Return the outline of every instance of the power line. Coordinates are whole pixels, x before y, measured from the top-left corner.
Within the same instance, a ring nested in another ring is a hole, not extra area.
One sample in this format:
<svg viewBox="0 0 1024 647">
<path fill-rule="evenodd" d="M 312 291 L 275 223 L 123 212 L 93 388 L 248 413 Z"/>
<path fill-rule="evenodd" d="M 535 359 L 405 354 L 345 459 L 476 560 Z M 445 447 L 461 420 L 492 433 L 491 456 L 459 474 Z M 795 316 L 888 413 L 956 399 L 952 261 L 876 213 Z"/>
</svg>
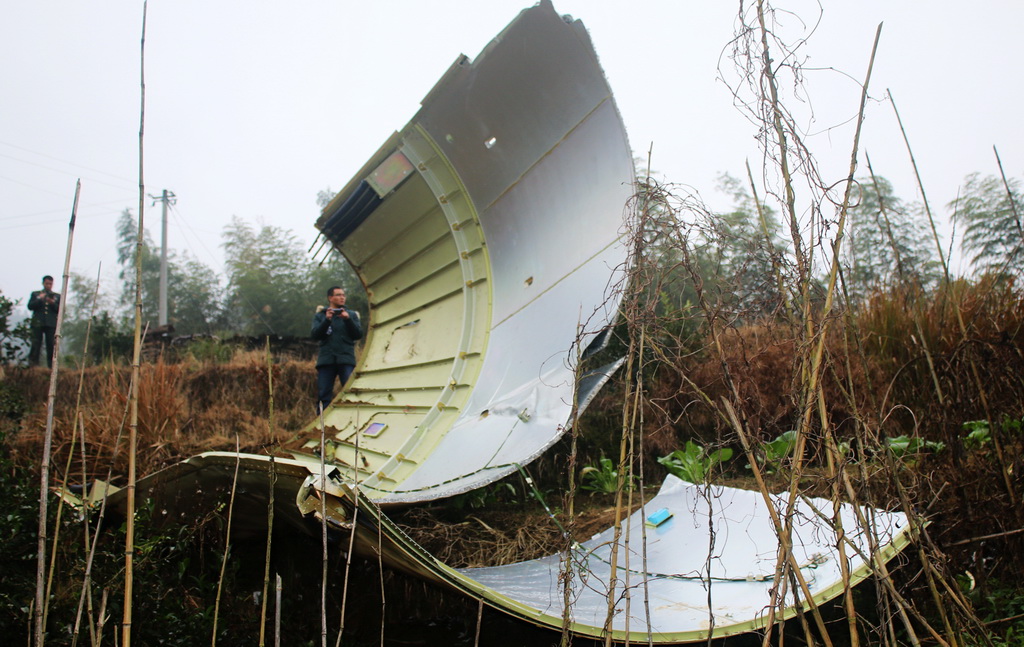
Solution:
<svg viewBox="0 0 1024 647">
<path fill-rule="evenodd" d="M 54 209 L 25 214 L 0 216 L 0 221 L 5 221 L 42 216 L 59 213 L 63 214 L 67 209 Z M 123 205 L 137 199 L 133 197 L 124 199 L 112 200 L 99 203 L 89 203 L 81 205 L 84 207 L 106 207 L 113 204 L 118 204 Z M 58 195 L 57 191 L 51 193 Z M 67 196 L 59 194 L 62 198 Z M 1 176 L 0 179 L 8 179 Z"/>
<path fill-rule="evenodd" d="M 29 149 L 9 142 L 0 141 L 0 145 L 4 145 L 13 148 L 35 155 L 82 169 L 108 176 L 108 177 L 122 181 L 130 185 L 134 184 L 135 180 L 126 178 L 97 169 L 78 164 L 74 162 Z M 4 155 L 6 158 L 11 156 Z"/>
<path fill-rule="evenodd" d="M 35 221 L 28 223 L 17 224 L 0 227 L 0 231 L 7 231 L 54 224 L 57 223 L 67 223 L 67 217 L 63 218 L 56 218 L 39 221 Z M 79 220 L 89 219 L 109 215 L 110 211 L 86 215 L 82 214 L 76 215 Z"/>
</svg>

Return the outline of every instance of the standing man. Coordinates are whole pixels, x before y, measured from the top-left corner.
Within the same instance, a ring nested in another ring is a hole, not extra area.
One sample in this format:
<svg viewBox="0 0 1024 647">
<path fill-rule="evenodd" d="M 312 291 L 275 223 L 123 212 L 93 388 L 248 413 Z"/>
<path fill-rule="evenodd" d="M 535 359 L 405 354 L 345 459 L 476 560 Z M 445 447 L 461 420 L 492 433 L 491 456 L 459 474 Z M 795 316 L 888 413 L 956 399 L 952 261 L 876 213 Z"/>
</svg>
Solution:
<svg viewBox="0 0 1024 647">
<path fill-rule="evenodd" d="M 54 339 L 57 323 L 57 318 L 60 302 L 60 294 L 52 291 L 54 278 L 46 274 L 42 279 L 43 289 L 31 293 L 27 308 L 32 312 L 31 330 L 32 334 L 29 358 L 29 364 L 36 367 L 39 363 L 40 347 L 45 338 L 48 366 L 52 368 L 52 363 L 54 351 Z"/>
<path fill-rule="evenodd" d="M 340 379 L 342 386 L 346 383 L 354 369 L 356 363 L 355 342 L 363 337 L 358 313 L 345 307 L 346 297 L 345 292 L 341 287 L 333 286 L 327 291 L 328 307 L 319 306 L 313 319 L 311 337 L 319 342 L 319 350 L 317 362 L 318 407 L 317 413 L 326 409 L 332 399 L 334 382 L 336 378 Z"/>
</svg>

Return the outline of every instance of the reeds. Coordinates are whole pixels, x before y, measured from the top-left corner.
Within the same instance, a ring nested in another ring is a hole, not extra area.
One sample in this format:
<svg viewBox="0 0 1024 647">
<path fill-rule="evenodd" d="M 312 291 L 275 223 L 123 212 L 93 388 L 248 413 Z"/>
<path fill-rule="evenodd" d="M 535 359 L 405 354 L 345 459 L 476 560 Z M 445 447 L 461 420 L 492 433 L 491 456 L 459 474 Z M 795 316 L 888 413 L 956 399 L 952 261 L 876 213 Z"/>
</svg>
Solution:
<svg viewBox="0 0 1024 647">
<path fill-rule="evenodd" d="M 634 240 L 644 242 L 630 295 L 646 300 L 647 306 L 625 308 L 631 344 L 644 340 L 657 361 L 629 376 L 660 374 L 644 394 L 648 438 L 670 430 L 681 442 L 695 434 L 705 446 L 741 445 L 762 495 L 783 488 L 789 501 L 774 519 L 780 543 L 775 583 L 776 601 L 769 609 L 763 638 L 766 645 L 784 624 L 774 616 L 788 594 L 796 597 L 804 639 L 830 644 L 831 638 L 792 558 L 791 521 L 794 502 L 810 493 L 829 497 L 839 559 L 845 564 L 848 548 L 838 511 L 844 501 L 902 508 L 911 520 L 916 555 L 931 606 L 924 612 L 893 585 L 893 573 L 873 556 L 869 556 L 885 608 L 894 609 L 897 625 L 863 628 L 863 614 L 855 603 L 849 570 L 843 571 L 846 639 L 856 646 L 868 636 L 926 633 L 939 644 L 958 645 L 961 632 L 980 628 L 927 524 L 942 493 L 942 480 L 963 484 L 963 475 L 920 473 L 892 455 L 891 440 L 904 435 L 946 443 L 951 449 L 941 457 L 917 456 L 934 470 L 949 459 L 953 468 L 964 467 L 961 423 L 976 416 L 995 429 L 997 414 L 1020 418 L 1021 380 L 1010 377 L 1020 363 L 1019 291 L 1007 282 L 947 280 L 931 294 L 899 272 L 902 279 L 859 304 L 844 298 L 842 250 L 868 83 L 863 84 L 848 176 L 842 180 L 843 196 L 832 195 L 831 182 L 823 181 L 780 91 L 779 72 L 792 73 L 787 83 L 800 84 L 799 58 L 774 32 L 774 9 L 760 1 L 745 10 L 733 53 L 742 81 L 733 89 L 738 103 L 760 127 L 765 163 L 761 177 L 776 182 L 765 193 L 782 214 L 790 250 L 782 259 L 771 254 L 772 238 L 760 198 L 756 204 L 772 278 L 780 293 L 775 311 L 749 312 L 738 306 L 729 291 L 746 289 L 702 260 L 708 248 L 731 243 L 721 237 L 727 229 L 696 197 L 646 178 L 635 197 L 655 219 L 633 229 Z M 1005 512 L 1017 519 L 1017 481 L 1009 467 L 1019 456 L 1019 443 L 1009 452 L 999 438 L 991 440 L 991 468 L 1002 483 Z M 765 442 L 792 428 L 796 444 L 783 470 L 770 481 L 757 465 Z M 680 275 L 692 292 L 691 325 L 679 321 L 687 312 L 663 309 L 668 291 L 678 288 Z M 697 327 L 705 335 L 702 349 L 677 333 Z M 634 427 L 623 423 L 622 446 Z M 647 462 L 656 457 L 649 446 L 642 451 Z M 759 192 L 752 173 L 747 171 L 755 197 Z M 890 235 L 893 254 L 899 263 L 899 249 Z M 799 196 L 811 206 L 801 213 Z M 939 255 L 943 254 L 932 219 Z M 822 210 L 835 204 L 834 215 Z"/>
</svg>

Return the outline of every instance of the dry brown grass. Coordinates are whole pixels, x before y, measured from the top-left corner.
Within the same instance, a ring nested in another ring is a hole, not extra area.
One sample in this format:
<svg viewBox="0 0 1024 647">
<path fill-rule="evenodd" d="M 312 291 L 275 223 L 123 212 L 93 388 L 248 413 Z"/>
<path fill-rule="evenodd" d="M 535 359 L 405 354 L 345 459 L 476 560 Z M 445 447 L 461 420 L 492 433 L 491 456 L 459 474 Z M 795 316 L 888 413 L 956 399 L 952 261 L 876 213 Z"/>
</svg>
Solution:
<svg viewBox="0 0 1024 647">
<path fill-rule="evenodd" d="M 275 430 L 270 430 L 267 366 L 263 352 L 240 353 L 230 364 L 206 364 L 194 360 L 171 364 L 161 360 L 141 367 L 139 388 L 138 469 L 144 475 L 200 452 L 216 450 L 234 451 L 236 433 L 243 451 L 265 453 L 308 421 L 315 385 L 312 363 L 288 359 L 274 364 Z M 131 373 L 128 367 L 106 365 L 86 368 L 82 382 L 81 412 L 85 435 L 85 470 L 90 478 L 105 478 L 109 469 L 116 478 L 127 472 L 127 457 L 124 452 L 127 398 Z M 31 467 L 41 452 L 42 433 L 45 427 L 48 371 L 41 369 L 8 369 L 7 378 L 17 384 L 31 406 L 28 414 L 9 440 L 14 460 Z M 83 468 L 80 438 L 72 449 L 75 408 L 81 373 L 69 369 L 60 375 L 55 403 L 53 456 L 58 478 L 62 478 L 69 451 L 74 453 L 71 470 L 72 480 L 80 480 Z"/>
<path fill-rule="evenodd" d="M 452 520 L 452 510 L 441 508 L 417 507 L 408 509 L 395 516 L 404 531 L 421 546 L 441 561 L 454 568 L 496 566 L 534 559 L 557 553 L 565 548 L 565 541 L 560 528 L 544 512 L 532 508 L 485 509 L 468 511 Z M 584 541 L 614 525 L 616 511 L 614 506 L 609 507 L 609 497 L 596 497 L 580 503 L 583 508 L 575 518 L 573 534 L 576 540 Z"/>
<path fill-rule="evenodd" d="M 842 438 L 857 439 L 857 428 L 867 428 L 880 439 L 909 433 L 948 443 L 945 453 L 923 456 L 896 474 L 914 503 L 931 521 L 934 535 L 965 563 L 986 557 L 976 544 L 954 544 L 973 537 L 1011 531 L 1018 517 L 1001 476 L 1003 467 L 991 446 L 966 452 L 961 444 L 963 421 L 984 418 L 977 386 L 970 374 L 970 361 L 980 365 L 991 409 L 1000 415 L 1024 416 L 1023 297 L 1012 285 L 980 281 L 931 296 L 880 293 L 855 312 L 828 339 L 823 386 L 831 418 Z M 244 452 L 265 453 L 307 423 L 316 385 L 312 362 L 279 357 L 273 365 L 276 429 L 270 430 L 266 358 L 262 351 L 239 353 L 226 365 L 189 360 L 171 364 L 160 361 L 142 367 L 139 410 L 139 472 L 144 475 L 201 451 L 233 450 L 236 432 Z M 648 377 L 641 453 L 648 484 L 659 483 L 665 471 L 655 460 L 692 439 L 738 448 L 737 439 L 721 423 L 698 392 L 714 400 L 728 395 L 721 359 L 708 353 L 680 353 Z M 408 511 L 400 520 L 411 536 L 442 561 L 459 566 L 494 565 L 555 553 L 563 546 L 560 531 L 542 511 L 525 507 L 517 510 L 465 511 L 453 517 L 427 509 Z M 780 322 L 765 321 L 723 331 L 723 355 L 754 433 L 764 442 L 793 427 L 798 419 L 794 331 Z M 123 433 L 130 370 L 124 366 L 87 367 L 82 385 L 82 416 L 86 434 L 85 471 L 92 477 L 121 479 L 127 472 Z M 597 396 L 582 419 L 578 466 L 595 465 L 601 455 L 613 455 L 621 429 L 621 410 L 625 376 L 620 374 Z M 8 368 L 5 380 L 18 386 L 32 408 L 8 442 L 14 460 L 32 466 L 40 456 L 48 379 L 46 370 Z M 54 470 L 61 479 L 68 454 L 73 451 L 71 481 L 78 481 L 83 470 L 79 440 L 72 449 L 72 423 L 80 373 L 67 369 L 59 380 L 54 424 Z M 859 496 L 885 508 L 897 506 L 892 472 L 876 460 L 855 484 Z M 558 492 L 566 488 L 566 443 L 561 443 L 529 468 L 542 490 Z M 577 499 L 576 537 L 582 539 L 610 525 L 612 518 L 600 501 L 582 493 Z M 821 464 L 819 437 L 810 434 L 809 464 L 801 477 L 801 492 L 826 495 L 831 482 Z M 1024 466 L 1024 437 L 1004 437 L 1004 462 L 1019 493 Z M 939 407 L 912 317 L 921 317 L 947 401 Z M 725 472 L 733 484 L 752 486 L 739 454 Z M 961 339 L 952 303 L 961 302 L 971 337 Z M 876 459 L 882 450 L 877 446 L 855 446 L 856 458 Z M 785 475 L 776 475 L 776 490 L 786 489 Z"/>
</svg>

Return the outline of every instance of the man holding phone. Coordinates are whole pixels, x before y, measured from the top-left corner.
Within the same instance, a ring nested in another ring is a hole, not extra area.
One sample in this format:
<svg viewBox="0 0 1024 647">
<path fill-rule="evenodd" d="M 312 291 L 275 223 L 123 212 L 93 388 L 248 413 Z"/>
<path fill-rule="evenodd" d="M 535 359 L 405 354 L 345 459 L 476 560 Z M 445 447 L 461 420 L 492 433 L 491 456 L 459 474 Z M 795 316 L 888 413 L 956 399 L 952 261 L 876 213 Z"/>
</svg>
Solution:
<svg viewBox="0 0 1024 647">
<path fill-rule="evenodd" d="M 52 276 L 47 275 L 42 278 L 43 289 L 31 292 L 27 308 L 32 312 L 31 327 L 32 333 L 29 360 L 30 366 L 37 366 L 40 362 L 40 351 L 45 340 L 47 365 L 52 368 L 57 320 L 60 303 L 60 294 L 52 291 L 54 280 Z"/>
<path fill-rule="evenodd" d="M 344 289 L 338 286 L 333 286 L 327 291 L 328 307 L 319 306 L 313 319 L 311 337 L 319 342 L 319 351 L 316 365 L 317 371 L 318 404 L 317 413 L 326 409 L 332 400 L 334 380 L 339 378 L 343 387 L 353 372 L 356 363 L 355 342 L 363 337 L 358 313 L 345 307 L 346 297 Z"/>
</svg>

